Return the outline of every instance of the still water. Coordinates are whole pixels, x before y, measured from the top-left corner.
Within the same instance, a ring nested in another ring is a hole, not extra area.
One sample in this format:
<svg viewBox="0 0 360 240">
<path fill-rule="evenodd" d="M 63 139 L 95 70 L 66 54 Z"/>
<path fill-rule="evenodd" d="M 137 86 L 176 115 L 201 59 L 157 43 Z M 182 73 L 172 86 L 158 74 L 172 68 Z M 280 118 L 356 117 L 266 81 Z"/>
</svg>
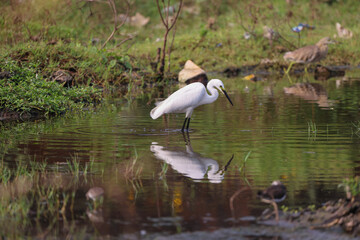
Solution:
<svg viewBox="0 0 360 240">
<path fill-rule="evenodd" d="M 170 233 L 200 230 L 212 230 L 220 228 L 248 224 L 237 219 L 248 216 L 258 216 L 268 206 L 258 200 L 256 194 L 258 190 L 268 187 L 273 180 L 280 180 L 286 185 L 288 192 L 286 200 L 280 204 L 292 208 L 317 205 L 345 195 L 338 185 L 345 178 L 360 174 L 360 124 L 359 120 L 360 86 L 359 72 L 349 72 L 345 78 L 316 81 L 310 77 L 294 79 L 272 77 L 256 82 L 245 81 L 238 78 L 221 78 L 234 104 L 232 107 L 222 94 L 215 103 L 197 108 L 192 117 L 189 136 L 183 135 L 180 131 L 185 114 L 175 114 L 154 120 L 148 115 L 154 104 L 154 98 L 159 96 L 155 88 L 152 93 L 131 101 L 120 99 L 111 100 L 95 112 L 86 114 L 74 113 L 68 117 L 15 125 L 10 136 L 2 136 L 2 160 L 10 166 L 20 162 L 33 160 L 48 163 L 47 167 L 64 173 L 60 184 L 66 184 L 76 191 L 75 214 L 68 218 L 76 219 L 77 226 L 87 226 L 86 231 L 103 235 L 136 234 L 154 232 L 166 232 Z M 83 164 L 93 162 L 92 169 L 77 182 L 66 181 L 67 162 L 75 160 Z M 101 211 L 93 212 L 87 210 L 86 190 L 94 186 L 102 187 L 105 191 L 104 200 Z M 242 188 L 246 189 L 234 199 L 234 211 L 230 209 L 229 201 L 235 192 Z M 176 85 L 165 89 L 165 95 L 177 89 Z"/>
</svg>

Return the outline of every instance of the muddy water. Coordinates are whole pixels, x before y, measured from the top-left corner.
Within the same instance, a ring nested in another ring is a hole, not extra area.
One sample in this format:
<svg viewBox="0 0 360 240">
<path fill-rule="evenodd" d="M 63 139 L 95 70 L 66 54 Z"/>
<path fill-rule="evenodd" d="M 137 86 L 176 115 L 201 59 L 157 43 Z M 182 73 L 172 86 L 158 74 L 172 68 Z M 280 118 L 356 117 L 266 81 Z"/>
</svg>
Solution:
<svg viewBox="0 0 360 240">
<path fill-rule="evenodd" d="M 101 235 L 142 234 L 153 232 L 172 233 L 199 230 L 212 230 L 224 227 L 249 224 L 245 221 L 235 221 L 241 217 L 257 216 L 267 207 L 256 198 L 256 192 L 270 185 L 273 180 L 279 179 L 286 185 L 288 192 L 286 200 L 280 204 L 291 208 L 317 205 L 344 195 L 338 184 L 346 177 L 354 176 L 360 173 L 360 125 L 359 120 L 360 72 L 347 73 L 346 78 L 317 81 L 310 77 L 293 79 L 271 77 L 258 82 L 245 81 L 238 78 L 222 79 L 234 104 L 233 108 L 222 95 L 214 104 L 199 107 L 193 114 L 189 136 L 180 133 L 184 115 L 179 114 L 153 120 L 148 116 L 153 104 L 148 101 L 157 94 L 155 88 L 151 98 L 147 95 L 131 102 L 121 99 L 110 100 L 103 108 L 88 114 L 75 113 L 70 117 L 32 123 L 24 123 L 14 126 L 11 135 L 3 135 L 2 158 L 5 163 L 15 167 L 17 162 L 34 160 L 48 163 L 48 169 L 69 178 L 67 162 L 77 160 L 83 165 L 93 162 L 91 170 L 77 181 L 61 181 L 76 191 L 75 214 L 69 214 L 78 226 L 85 226 L 88 233 L 96 233 Z M 85 196 L 86 191 L 93 186 L 101 187 L 106 191 L 101 211 L 90 211 Z M 230 211 L 229 200 L 236 190 L 246 189 L 234 199 L 234 211 Z M 174 90 L 176 86 L 165 90 L 165 94 Z"/>
</svg>

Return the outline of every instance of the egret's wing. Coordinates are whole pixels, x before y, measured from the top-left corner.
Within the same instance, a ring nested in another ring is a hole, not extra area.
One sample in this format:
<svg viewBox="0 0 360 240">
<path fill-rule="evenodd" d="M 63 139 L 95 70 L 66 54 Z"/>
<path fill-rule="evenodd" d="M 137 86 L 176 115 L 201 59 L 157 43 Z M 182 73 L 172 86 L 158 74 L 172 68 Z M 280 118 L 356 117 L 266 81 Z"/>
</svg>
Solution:
<svg viewBox="0 0 360 240">
<path fill-rule="evenodd" d="M 180 113 L 191 107 L 193 108 L 197 107 L 200 102 L 206 93 L 205 86 L 201 83 L 194 83 L 182 88 L 175 92 L 162 102 L 159 107 L 163 107 L 164 113 Z"/>
<path fill-rule="evenodd" d="M 182 113 L 186 111 L 190 107 L 196 108 L 206 92 L 204 85 L 200 83 L 193 83 L 182 88 L 178 90 L 172 94 L 166 99 L 158 104 L 155 108 L 151 110 L 150 114 L 153 119 L 155 119 L 166 113 Z"/>
<path fill-rule="evenodd" d="M 160 100 L 162 101 L 157 101 L 155 102 L 155 106 L 158 106 L 162 104 L 164 100 Z"/>
</svg>

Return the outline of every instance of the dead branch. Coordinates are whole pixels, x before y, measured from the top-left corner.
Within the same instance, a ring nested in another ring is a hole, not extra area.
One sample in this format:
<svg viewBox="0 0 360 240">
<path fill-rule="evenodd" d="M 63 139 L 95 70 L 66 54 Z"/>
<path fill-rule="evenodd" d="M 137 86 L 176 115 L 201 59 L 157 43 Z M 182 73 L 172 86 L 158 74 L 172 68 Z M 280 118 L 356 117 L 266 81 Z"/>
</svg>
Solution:
<svg viewBox="0 0 360 240">
<path fill-rule="evenodd" d="M 170 46 L 168 50 L 168 73 L 170 73 L 171 56 L 172 48 L 173 50 L 174 41 L 176 33 L 176 24 L 173 31 L 173 33 L 172 40 Z"/>
<path fill-rule="evenodd" d="M 167 39 L 169 33 L 176 23 L 179 15 L 181 11 L 183 0 L 180 0 L 179 7 L 176 12 L 176 13 L 175 17 L 171 17 L 169 16 L 170 8 L 170 0 L 168 0 L 166 6 L 164 0 L 162 0 L 164 13 L 166 13 L 164 17 L 160 7 L 159 0 L 156 0 L 156 2 L 159 14 L 162 22 L 165 27 L 164 41 L 160 63 L 159 73 L 162 77 L 164 76 L 165 60 L 166 51 Z"/>
<path fill-rule="evenodd" d="M 101 48 L 103 49 L 106 45 L 114 36 L 118 29 L 119 29 L 124 25 L 127 20 L 129 16 L 130 8 L 130 2 L 129 0 L 125 0 L 126 5 L 127 5 L 126 9 L 126 13 L 124 14 L 125 18 L 124 16 L 119 24 L 118 25 L 118 20 L 117 11 L 116 7 L 115 0 L 84 0 L 84 2 L 90 3 L 94 2 L 95 3 L 108 4 L 112 12 L 114 20 L 114 24 L 112 33 L 111 33 L 107 39 L 103 44 Z M 122 43 L 126 42 L 126 41 L 131 39 L 132 38 L 127 38 L 120 43 Z M 120 45 L 122 44 L 118 44 L 118 46 Z"/>
<path fill-rule="evenodd" d="M 120 43 L 115 46 L 118 47 L 120 46 L 127 41 L 132 40 L 135 36 L 136 35 L 131 35 L 121 41 Z"/>
<path fill-rule="evenodd" d="M 155 62 L 152 62 L 150 63 L 151 67 L 155 74 L 157 71 L 157 67 L 159 63 L 160 59 L 161 52 L 161 48 L 158 48 L 157 50 L 157 54 L 155 60 Z"/>
<path fill-rule="evenodd" d="M 110 7 L 112 10 L 114 18 L 114 27 L 112 32 L 108 38 L 104 43 L 101 48 L 104 48 L 107 43 L 111 40 L 118 29 L 122 27 L 125 23 L 129 15 L 130 7 L 130 3 L 127 1 L 125 1 L 125 2 L 127 6 L 125 16 L 122 20 L 120 24 L 118 24 L 118 19 L 116 7 L 114 0 L 108 0 L 108 3 Z"/>
</svg>

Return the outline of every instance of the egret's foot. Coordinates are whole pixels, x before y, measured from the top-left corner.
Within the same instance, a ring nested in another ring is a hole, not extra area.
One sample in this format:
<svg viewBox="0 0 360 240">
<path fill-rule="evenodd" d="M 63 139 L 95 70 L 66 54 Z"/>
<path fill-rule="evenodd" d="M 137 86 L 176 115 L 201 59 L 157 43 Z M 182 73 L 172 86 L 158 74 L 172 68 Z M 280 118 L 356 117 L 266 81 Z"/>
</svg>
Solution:
<svg viewBox="0 0 360 240">
<path fill-rule="evenodd" d="M 183 135 L 184 141 L 186 145 L 190 145 L 190 141 L 189 132 L 183 132 Z"/>
</svg>

